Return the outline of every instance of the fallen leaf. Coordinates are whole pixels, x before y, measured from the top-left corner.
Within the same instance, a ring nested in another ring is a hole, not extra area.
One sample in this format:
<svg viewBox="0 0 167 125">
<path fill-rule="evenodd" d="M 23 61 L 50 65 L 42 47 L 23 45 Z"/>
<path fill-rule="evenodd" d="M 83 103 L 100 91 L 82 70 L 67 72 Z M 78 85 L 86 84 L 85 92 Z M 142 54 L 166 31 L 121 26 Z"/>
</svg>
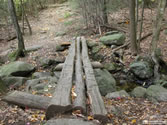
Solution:
<svg viewBox="0 0 167 125">
<path fill-rule="evenodd" d="M 94 119 L 93 116 L 88 116 L 88 120 L 93 120 Z"/>
<path fill-rule="evenodd" d="M 136 122 L 136 119 L 134 119 L 130 122 L 133 124 L 137 123 Z"/>
</svg>

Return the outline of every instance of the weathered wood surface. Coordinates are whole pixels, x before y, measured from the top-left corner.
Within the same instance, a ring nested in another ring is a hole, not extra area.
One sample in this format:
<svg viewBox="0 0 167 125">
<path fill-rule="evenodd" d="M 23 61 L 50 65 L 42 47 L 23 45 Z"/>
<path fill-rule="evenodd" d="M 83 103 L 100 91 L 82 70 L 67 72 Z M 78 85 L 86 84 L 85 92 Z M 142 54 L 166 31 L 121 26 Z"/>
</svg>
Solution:
<svg viewBox="0 0 167 125">
<path fill-rule="evenodd" d="M 100 62 L 94 61 L 95 62 L 91 62 L 91 64 L 94 69 L 97 68 L 104 68 L 104 67 Z M 57 65 L 54 69 L 56 71 L 62 71 L 64 63 L 61 63 Z"/>
<path fill-rule="evenodd" d="M 77 40 L 77 47 L 76 56 L 75 71 L 76 80 L 75 87 L 76 87 L 75 90 L 77 97 L 75 98 L 74 105 L 74 110 L 79 110 L 83 113 L 86 113 L 86 98 L 85 85 L 83 77 L 83 71 L 81 59 L 81 55 L 80 44 L 80 37 L 78 37 Z"/>
<path fill-rule="evenodd" d="M 94 123 L 89 121 L 84 121 L 80 119 L 73 119 L 61 118 L 63 119 L 50 120 L 44 125 L 98 125 Z"/>
<path fill-rule="evenodd" d="M 101 121 L 105 121 L 107 118 L 107 112 L 104 105 L 104 102 L 101 95 L 99 91 L 98 84 L 97 86 L 96 80 L 95 78 L 93 69 L 89 59 L 88 52 L 87 44 L 85 38 L 82 37 L 81 39 L 82 41 L 82 58 L 85 74 L 86 83 L 88 96 L 91 103 L 91 110 L 93 115 L 95 119 L 97 119 Z"/>
<path fill-rule="evenodd" d="M 75 41 L 73 41 L 69 50 L 69 53 L 67 57 L 66 56 L 65 65 L 64 64 L 63 69 L 60 77 L 58 83 L 57 88 L 56 88 L 52 98 L 51 102 L 50 102 L 46 112 L 46 119 L 51 119 L 49 118 L 54 117 L 54 115 L 58 113 L 63 113 L 72 110 L 71 97 L 72 80 L 73 78 L 74 67 L 75 51 Z"/>
<path fill-rule="evenodd" d="M 46 110 L 48 106 L 50 101 L 51 101 L 51 98 L 43 96 L 35 95 L 19 91 L 15 91 L 11 93 L 10 93 L 1 100 L 12 104 L 18 105 L 24 107 L 39 109 Z"/>
</svg>

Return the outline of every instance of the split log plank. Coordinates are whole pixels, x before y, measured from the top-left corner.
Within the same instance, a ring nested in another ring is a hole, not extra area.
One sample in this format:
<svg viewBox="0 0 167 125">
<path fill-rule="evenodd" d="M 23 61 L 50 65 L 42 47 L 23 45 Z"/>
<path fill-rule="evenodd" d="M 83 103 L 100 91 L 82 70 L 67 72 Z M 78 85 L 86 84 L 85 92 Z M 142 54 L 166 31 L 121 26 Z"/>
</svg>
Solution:
<svg viewBox="0 0 167 125">
<path fill-rule="evenodd" d="M 86 112 L 86 100 L 85 85 L 83 77 L 83 72 L 81 58 L 80 42 L 80 37 L 78 37 L 77 40 L 77 45 L 76 58 L 75 71 L 76 81 L 76 85 L 75 83 L 76 87 L 75 90 L 77 97 L 75 98 L 74 105 L 74 110 L 79 110 L 83 113 L 85 114 Z"/>
<path fill-rule="evenodd" d="M 55 116 L 53 115 L 60 113 L 64 113 L 68 111 L 72 110 L 71 97 L 71 92 L 73 76 L 74 68 L 75 51 L 75 40 L 74 40 L 71 45 L 68 56 L 66 58 L 65 62 L 63 66 L 63 71 L 62 69 L 61 75 L 59 79 L 58 84 L 53 95 L 51 102 L 50 102 L 46 112 L 46 119 L 50 119 L 50 118 Z"/>
<path fill-rule="evenodd" d="M 84 37 L 82 37 L 82 58 L 85 74 L 86 83 L 88 96 L 91 103 L 91 107 L 90 105 L 94 118 L 105 122 L 107 118 L 107 112 L 104 105 L 104 102 L 101 95 L 95 78 L 93 69 L 91 64 L 90 61 L 88 54 L 88 50 L 86 41 Z"/>
<path fill-rule="evenodd" d="M 95 62 L 91 62 L 91 64 L 94 69 L 97 68 L 104 68 L 104 67 L 100 62 L 94 61 Z M 61 63 L 57 65 L 54 69 L 56 71 L 62 71 L 64 63 Z"/>
<path fill-rule="evenodd" d="M 11 93 L 10 93 L 1 100 L 12 104 L 14 104 L 19 106 L 31 108 L 38 109 L 46 110 L 48 106 L 50 101 L 51 101 L 51 98 L 43 96 L 35 95 L 24 92 L 19 91 L 15 91 Z"/>
<path fill-rule="evenodd" d="M 52 120 L 46 121 L 48 122 L 44 125 L 98 125 L 94 123 L 89 121 L 84 121 L 80 119 L 71 119 L 64 118 L 60 119 Z"/>
</svg>

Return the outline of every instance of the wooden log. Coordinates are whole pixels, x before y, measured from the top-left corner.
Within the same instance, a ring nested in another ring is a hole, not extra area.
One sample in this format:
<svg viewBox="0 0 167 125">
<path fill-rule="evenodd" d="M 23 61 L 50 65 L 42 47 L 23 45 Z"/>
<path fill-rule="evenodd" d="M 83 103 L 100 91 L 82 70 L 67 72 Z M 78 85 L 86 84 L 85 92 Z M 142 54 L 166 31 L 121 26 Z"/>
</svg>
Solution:
<svg viewBox="0 0 167 125">
<path fill-rule="evenodd" d="M 43 96 L 35 95 L 19 91 L 15 91 L 11 93 L 6 94 L 8 95 L 6 96 L 1 100 L 12 104 L 13 104 L 23 107 L 33 108 L 35 109 L 39 109 L 46 110 L 48 106 L 50 101 L 51 101 L 51 98 Z"/>
<path fill-rule="evenodd" d="M 88 121 L 84 121 L 81 119 L 73 119 L 61 118 L 63 119 L 58 119 L 46 121 L 48 122 L 44 125 L 98 125 L 93 122 Z"/>
<path fill-rule="evenodd" d="M 77 96 L 75 99 L 74 104 L 74 110 L 79 110 L 83 113 L 85 114 L 86 112 L 86 100 L 85 85 L 83 77 L 83 72 L 81 59 L 80 44 L 80 37 L 78 37 L 77 40 L 77 44 L 76 59 L 75 69 L 76 83 L 76 87 L 75 91 Z"/>
<path fill-rule="evenodd" d="M 94 61 L 95 62 L 91 62 L 91 64 L 94 69 L 97 68 L 104 68 L 104 67 L 100 62 Z"/>
<path fill-rule="evenodd" d="M 104 68 L 104 67 L 100 62 L 94 61 L 95 62 L 91 62 L 92 66 L 94 69 L 97 68 Z M 54 71 L 62 71 L 64 63 L 61 63 L 57 65 L 54 69 Z"/>
<path fill-rule="evenodd" d="M 50 102 L 46 112 L 46 119 L 50 119 L 50 118 L 55 116 L 53 115 L 60 113 L 64 113 L 68 111 L 72 110 L 71 97 L 71 92 L 73 76 L 74 68 L 75 51 L 75 41 L 73 41 L 69 50 L 69 53 L 67 57 L 66 58 L 65 62 L 63 66 L 63 71 L 62 69 L 61 75 L 59 79 L 58 84 L 53 95 L 51 102 Z"/>
<path fill-rule="evenodd" d="M 97 119 L 104 122 L 107 120 L 107 112 L 104 105 L 104 102 L 101 95 L 99 91 L 99 89 L 95 78 L 93 69 L 89 59 L 88 52 L 88 50 L 85 38 L 83 37 L 81 38 L 82 42 L 82 59 L 85 73 L 85 77 L 87 90 L 88 96 L 91 103 L 90 108 L 91 106 L 92 113 L 95 119 Z"/>
</svg>

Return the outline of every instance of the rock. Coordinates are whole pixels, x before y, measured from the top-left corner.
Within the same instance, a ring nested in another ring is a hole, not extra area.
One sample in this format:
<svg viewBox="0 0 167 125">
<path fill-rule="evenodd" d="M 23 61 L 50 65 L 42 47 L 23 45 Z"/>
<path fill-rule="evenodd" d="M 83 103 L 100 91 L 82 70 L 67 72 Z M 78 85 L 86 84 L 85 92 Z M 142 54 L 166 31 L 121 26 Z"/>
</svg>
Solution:
<svg viewBox="0 0 167 125">
<path fill-rule="evenodd" d="M 44 89 L 46 85 L 45 83 L 40 83 L 42 84 L 38 84 L 33 87 L 33 90 L 39 91 Z"/>
<path fill-rule="evenodd" d="M 54 69 L 54 71 L 61 71 L 63 67 L 64 63 L 61 63 L 57 65 Z"/>
<path fill-rule="evenodd" d="M 122 85 L 124 85 L 128 82 L 125 80 L 120 80 L 119 84 Z M 122 78 L 122 77 L 121 76 L 121 78 Z"/>
<path fill-rule="evenodd" d="M 50 77 L 51 75 L 51 73 L 49 72 L 35 72 L 32 76 L 32 78 L 37 79 L 37 78 L 46 77 Z"/>
<path fill-rule="evenodd" d="M 115 71 L 116 70 L 116 66 L 112 63 L 106 63 L 108 64 L 104 64 L 104 68 L 108 70 L 110 72 Z"/>
<path fill-rule="evenodd" d="M 56 64 L 60 63 L 64 63 L 65 62 L 65 58 L 56 57 L 54 60 L 54 61 Z"/>
<path fill-rule="evenodd" d="M 65 46 L 57 45 L 56 47 L 56 51 L 59 52 L 59 51 L 63 51 L 67 48 Z"/>
<path fill-rule="evenodd" d="M 17 62 L 13 62 L 5 65 L 0 68 L 0 76 L 2 77 L 7 76 L 11 76 L 9 75 L 14 76 L 19 76 L 23 77 L 27 76 L 35 70 L 35 67 L 32 65 L 25 62 L 19 61 L 15 61 Z"/>
<path fill-rule="evenodd" d="M 18 87 L 24 84 L 28 79 L 24 77 L 5 77 L 1 80 L 3 80 L 6 86 L 11 86 L 15 88 L 16 87 Z"/>
<path fill-rule="evenodd" d="M 8 61 L 8 54 L 12 52 L 12 49 L 9 49 L 5 51 L 0 54 L 0 63 L 4 64 L 4 63 Z"/>
<path fill-rule="evenodd" d="M 113 99 L 122 98 L 129 97 L 129 95 L 125 90 L 121 90 L 121 91 L 114 92 L 112 93 L 108 93 L 105 97 L 109 99 Z"/>
<path fill-rule="evenodd" d="M 153 76 L 153 70 L 149 65 L 147 62 L 139 61 L 140 62 L 135 62 L 130 65 L 130 71 L 137 77 L 141 79 L 147 79 Z"/>
<path fill-rule="evenodd" d="M 61 36 L 67 35 L 66 34 L 66 32 L 62 31 L 61 32 L 57 32 L 56 35 L 56 37 Z"/>
<path fill-rule="evenodd" d="M 146 94 L 146 88 L 140 87 L 136 87 L 131 93 L 132 96 L 135 97 L 140 98 L 144 98 Z"/>
<path fill-rule="evenodd" d="M 26 90 L 28 93 L 31 89 L 31 91 L 35 90 L 33 91 L 39 91 L 39 93 L 43 93 L 44 91 L 48 91 L 52 88 L 51 92 L 52 91 L 54 91 L 54 87 L 55 88 L 58 81 L 59 80 L 55 77 L 40 77 L 42 78 L 29 80 L 26 82 L 27 88 L 26 86 Z"/>
<path fill-rule="evenodd" d="M 92 54 L 96 54 L 97 53 L 101 50 L 101 46 L 96 46 L 92 47 L 92 52 L 91 50 Z"/>
<path fill-rule="evenodd" d="M 118 47 L 117 45 L 111 45 L 111 49 L 114 49 Z"/>
<path fill-rule="evenodd" d="M 94 61 L 95 62 L 91 62 L 92 66 L 94 69 L 97 68 L 103 68 L 104 67 L 100 62 Z"/>
<path fill-rule="evenodd" d="M 101 93 L 101 95 L 105 96 L 106 94 L 112 92 L 116 91 L 116 82 L 114 78 L 107 70 L 103 69 L 104 70 L 99 69 L 95 69 L 94 71 L 97 83 L 99 87 L 99 89 Z"/>
<path fill-rule="evenodd" d="M 40 66 L 45 68 L 55 63 L 55 60 L 53 59 L 46 58 L 42 58 L 39 60 Z"/>
<path fill-rule="evenodd" d="M 88 41 L 87 44 L 89 48 L 92 48 L 99 45 L 97 42 L 92 41 Z"/>
<path fill-rule="evenodd" d="M 110 32 L 106 32 L 104 35 L 106 36 L 114 34 L 118 34 L 120 32 L 118 31 L 108 31 Z"/>
<path fill-rule="evenodd" d="M 164 30 L 164 34 L 167 35 L 167 30 Z"/>
<path fill-rule="evenodd" d="M 148 89 L 147 87 L 146 96 L 149 100 L 153 101 L 157 102 L 156 101 L 160 102 L 161 101 L 167 101 L 167 89 L 164 88 L 160 86 L 156 85 L 151 85 Z"/>
<path fill-rule="evenodd" d="M 5 85 L 3 80 L 2 80 L 0 76 L 0 93 L 5 93 L 7 89 L 6 85 Z"/>
<path fill-rule="evenodd" d="M 119 34 L 116 34 L 104 36 L 100 38 L 100 42 L 101 42 L 105 45 L 110 45 L 108 46 L 115 45 L 119 46 L 124 44 L 125 42 L 125 35 L 121 33 L 117 33 Z"/>
<path fill-rule="evenodd" d="M 92 54 L 91 56 L 94 61 L 102 61 L 104 59 L 104 55 L 103 55 L 99 53 L 95 53 L 97 54 Z"/>
<path fill-rule="evenodd" d="M 26 52 L 36 51 L 42 48 L 42 45 L 34 45 L 26 48 Z"/>
</svg>

